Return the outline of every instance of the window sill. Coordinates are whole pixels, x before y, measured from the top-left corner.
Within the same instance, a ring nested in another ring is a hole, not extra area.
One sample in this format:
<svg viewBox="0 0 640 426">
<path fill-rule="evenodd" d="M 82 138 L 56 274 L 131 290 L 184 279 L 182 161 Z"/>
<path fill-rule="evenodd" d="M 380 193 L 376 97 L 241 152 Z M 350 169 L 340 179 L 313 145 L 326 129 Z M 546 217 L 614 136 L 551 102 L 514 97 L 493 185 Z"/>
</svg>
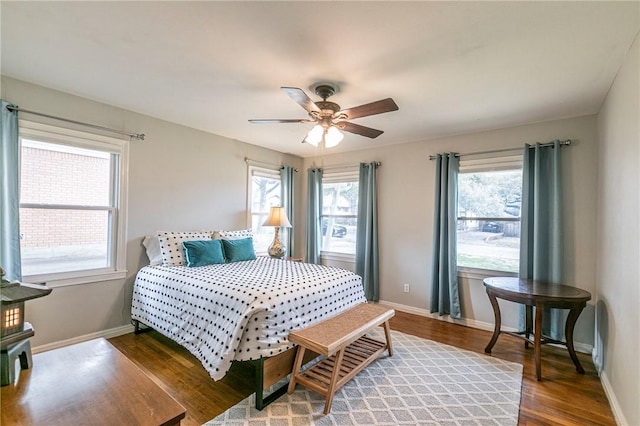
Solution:
<svg viewBox="0 0 640 426">
<path fill-rule="evenodd" d="M 489 270 L 484 269 L 463 267 L 458 267 L 458 277 L 463 278 L 482 280 L 486 278 L 500 276 L 512 277 L 516 277 L 519 275 L 517 273 L 501 271 Z"/>
<path fill-rule="evenodd" d="M 62 273 L 25 276 L 23 278 L 23 282 L 34 283 L 45 283 L 47 287 L 54 288 L 93 283 L 97 282 L 124 279 L 126 276 L 127 270 L 121 270 L 119 271 L 86 271 Z"/>
<path fill-rule="evenodd" d="M 345 262 L 355 263 L 355 255 L 351 254 L 332 252 L 321 252 L 321 256 L 320 256 L 322 260 Z"/>
</svg>

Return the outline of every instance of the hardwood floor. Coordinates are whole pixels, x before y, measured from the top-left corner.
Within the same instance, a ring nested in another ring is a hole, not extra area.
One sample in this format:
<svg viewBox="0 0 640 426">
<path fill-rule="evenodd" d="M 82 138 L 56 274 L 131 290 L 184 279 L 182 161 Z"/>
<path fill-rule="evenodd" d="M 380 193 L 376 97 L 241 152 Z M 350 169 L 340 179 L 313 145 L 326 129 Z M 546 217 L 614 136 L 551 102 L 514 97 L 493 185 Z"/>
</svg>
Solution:
<svg viewBox="0 0 640 426">
<path fill-rule="evenodd" d="M 533 348 L 525 350 L 523 342 L 510 336 L 502 335 L 493 349 L 492 356 L 523 364 L 524 368 L 519 420 L 519 425 L 616 425 L 615 421 L 609 404 L 590 356 L 579 352 L 578 356 L 585 371 L 584 375 L 578 374 L 566 350 L 547 346 L 542 347 L 542 383 L 536 380 Z M 218 415 L 248 396 L 252 392 L 253 372 L 248 366 L 235 365 L 221 381 L 214 382 L 195 357 L 183 348 L 156 332 L 152 331 L 139 335 L 129 334 L 110 339 L 111 343 L 142 369 L 156 382 L 187 409 L 186 418 L 182 421 L 183 426 L 200 425 Z M 482 353 L 491 336 L 490 332 L 475 329 L 397 311 L 391 322 L 392 329 L 476 352 Z"/>
</svg>

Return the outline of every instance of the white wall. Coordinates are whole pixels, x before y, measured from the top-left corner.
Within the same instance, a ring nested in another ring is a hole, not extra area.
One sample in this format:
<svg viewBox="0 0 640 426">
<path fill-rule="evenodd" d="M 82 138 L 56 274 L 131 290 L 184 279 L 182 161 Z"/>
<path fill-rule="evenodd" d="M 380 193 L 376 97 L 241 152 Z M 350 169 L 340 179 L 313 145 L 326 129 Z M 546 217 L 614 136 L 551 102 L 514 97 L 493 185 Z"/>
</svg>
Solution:
<svg viewBox="0 0 640 426">
<path fill-rule="evenodd" d="M 300 158 L 207 133 L 6 77 L 2 77 L 1 98 L 26 109 L 47 113 L 75 120 L 146 134 L 145 141 L 133 141 L 130 146 L 129 193 L 127 243 L 127 279 L 57 288 L 49 296 L 27 303 L 26 318 L 36 328 L 32 346 L 46 345 L 128 325 L 130 321 L 130 304 L 133 281 L 136 273 L 147 261 L 141 243 L 144 236 L 162 230 L 235 229 L 247 227 L 246 205 L 247 183 L 247 167 L 244 158 L 275 164 L 286 164 L 300 168 L 302 163 Z M 301 192 L 302 178 L 298 174 L 296 186 Z M 32 121 L 47 121 L 35 116 L 27 116 Z M 298 223 L 303 221 L 296 217 Z"/>
<path fill-rule="evenodd" d="M 596 351 L 594 361 L 602 369 L 601 376 L 620 424 L 640 425 L 640 322 L 640 164 L 640 73 L 639 60 L 640 42 L 636 39 L 610 91 L 598 116 L 599 143 L 598 192 L 597 302 Z"/>
<path fill-rule="evenodd" d="M 428 312 L 430 300 L 430 278 L 435 166 L 428 155 L 451 151 L 463 153 L 523 146 L 524 143 L 547 142 L 556 139 L 572 139 L 572 146 L 562 148 L 564 174 L 564 222 L 566 241 L 564 265 L 566 283 L 586 290 L 595 295 L 596 205 L 596 116 L 581 117 L 413 143 L 304 159 L 304 171 L 313 164 L 320 166 L 355 164 L 360 162 L 381 161 L 383 166 L 378 169 L 379 198 L 380 294 L 380 300 L 412 308 L 417 312 Z M 461 298 L 463 322 L 478 326 L 492 326 L 494 321 L 493 312 L 480 279 L 464 278 L 461 282 Z M 593 345 L 594 302 L 590 302 L 576 324 L 575 341 L 588 350 Z M 517 305 L 508 302 L 500 303 L 503 308 L 503 325 L 517 328 Z M 402 283 L 411 283 L 411 293 L 403 293 Z"/>
</svg>

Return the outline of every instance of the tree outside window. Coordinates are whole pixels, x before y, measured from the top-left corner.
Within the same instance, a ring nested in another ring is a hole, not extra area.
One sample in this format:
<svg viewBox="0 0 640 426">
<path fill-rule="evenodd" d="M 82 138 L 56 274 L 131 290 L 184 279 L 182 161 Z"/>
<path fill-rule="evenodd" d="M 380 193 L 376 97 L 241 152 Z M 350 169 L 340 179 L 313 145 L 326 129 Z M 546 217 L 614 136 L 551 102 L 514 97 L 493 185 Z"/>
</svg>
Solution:
<svg viewBox="0 0 640 426">
<path fill-rule="evenodd" d="M 359 188 L 357 171 L 332 175 L 328 173 L 323 176 L 323 195 L 322 230 L 322 253 L 337 253 L 355 255 Z"/>
<path fill-rule="evenodd" d="M 483 171 L 467 173 L 460 173 L 458 184 L 458 214 L 457 237 L 458 267 L 465 267 L 517 273 L 519 268 L 520 226 L 520 214 L 522 183 L 522 168 L 515 170 Z"/>
<path fill-rule="evenodd" d="M 250 191 L 251 197 L 250 204 L 251 227 L 253 232 L 254 246 L 257 253 L 266 253 L 269 246 L 272 242 L 274 237 L 274 231 L 272 227 L 263 227 L 262 225 L 267 218 L 271 207 L 277 206 L 281 206 L 281 181 L 279 172 L 275 170 L 251 167 L 251 186 Z M 280 239 L 285 241 L 287 229 L 280 229 Z"/>
</svg>

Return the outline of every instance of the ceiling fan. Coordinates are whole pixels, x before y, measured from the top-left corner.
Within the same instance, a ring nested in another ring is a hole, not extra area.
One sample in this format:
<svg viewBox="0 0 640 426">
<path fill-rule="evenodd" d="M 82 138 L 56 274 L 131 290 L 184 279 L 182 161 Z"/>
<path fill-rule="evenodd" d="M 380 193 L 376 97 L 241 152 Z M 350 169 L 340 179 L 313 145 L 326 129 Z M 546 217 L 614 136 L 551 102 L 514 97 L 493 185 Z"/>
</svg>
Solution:
<svg viewBox="0 0 640 426">
<path fill-rule="evenodd" d="M 270 123 L 317 123 L 309 132 L 303 141 L 317 146 L 323 141 L 325 147 L 330 148 L 336 146 L 344 137 L 340 130 L 371 138 L 375 138 L 381 135 L 383 131 L 352 123 L 348 120 L 398 110 L 397 104 L 390 98 L 350 108 L 343 109 L 336 103 L 326 100 L 337 92 L 337 87 L 329 83 L 319 83 L 311 87 L 315 93 L 323 99 L 314 103 L 302 89 L 293 87 L 281 87 L 281 90 L 308 112 L 310 119 L 253 119 L 248 122 L 259 124 Z"/>
</svg>

